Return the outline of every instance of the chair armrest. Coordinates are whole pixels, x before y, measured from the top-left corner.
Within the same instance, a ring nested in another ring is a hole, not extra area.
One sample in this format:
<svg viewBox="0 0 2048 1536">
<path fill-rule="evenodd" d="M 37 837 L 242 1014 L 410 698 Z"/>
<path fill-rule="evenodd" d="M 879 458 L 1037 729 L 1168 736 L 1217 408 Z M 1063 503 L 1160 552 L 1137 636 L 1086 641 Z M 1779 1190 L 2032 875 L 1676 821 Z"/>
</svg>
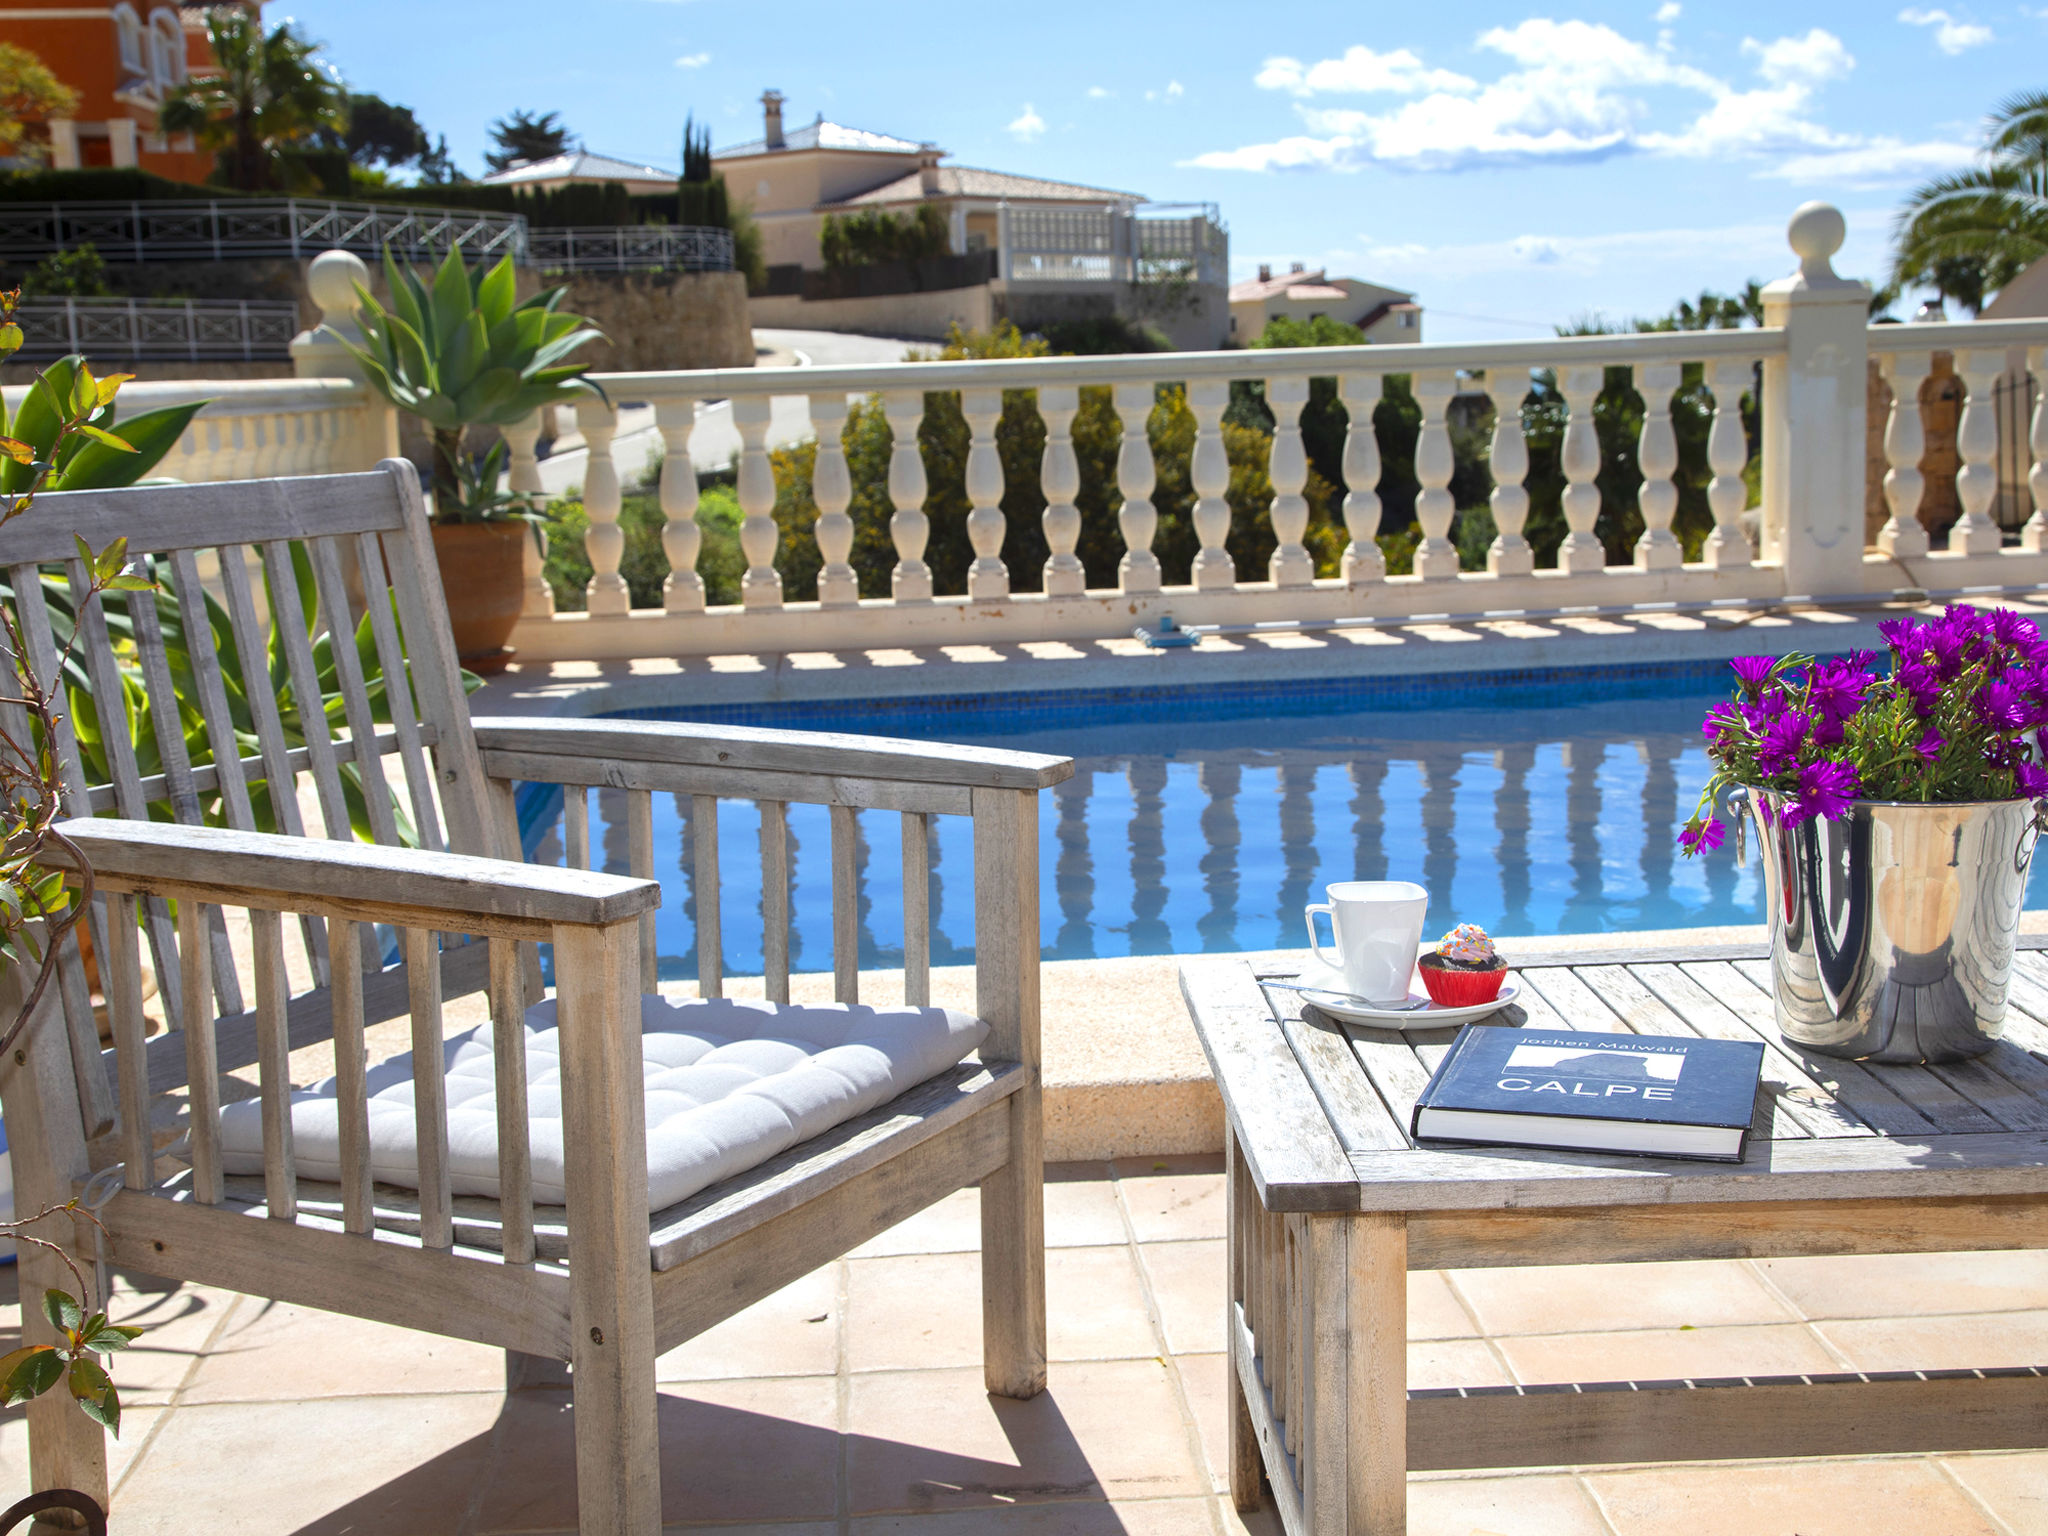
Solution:
<svg viewBox="0 0 2048 1536">
<path fill-rule="evenodd" d="M 56 828 L 84 855 L 101 885 L 241 906 L 541 938 L 554 925 L 609 926 L 659 907 L 661 890 L 653 880 L 524 864 L 481 857 L 322 839 L 107 818 L 73 818 Z M 72 868 L 60 844 L 50 854 L 54 867 Z"/>
<path fill-rule="evenodd" d="M 1075 766 L 1070 758 L 1002 749 L 819 732 L 639 720 L 479 718 L 472 725 L 488 771 L 492 752 L 881 780 L 974 788 L 1039 790 L 1071 778 Z"/>
</svg>

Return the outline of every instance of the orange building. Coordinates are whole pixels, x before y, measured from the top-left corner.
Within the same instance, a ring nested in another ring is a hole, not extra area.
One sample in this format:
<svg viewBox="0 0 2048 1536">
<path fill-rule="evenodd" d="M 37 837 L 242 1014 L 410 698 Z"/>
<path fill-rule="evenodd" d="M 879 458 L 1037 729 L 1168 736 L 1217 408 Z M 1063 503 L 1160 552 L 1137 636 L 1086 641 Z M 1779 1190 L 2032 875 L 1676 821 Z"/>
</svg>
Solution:
<svg viewBox="0 0 2048 1536">
<path fill-rule="evenodd" d="M 197 147 L 189 134 L 167 135 L 157 130 L 157 112 L 164 95 L 191 76 L 209 71 L 213 64 L 206 33 L 207 6 L 181 6 L 169 0 L 103 0 L 99 3 L 50 4 L 35 0 L 0 0 L 0 38 L 33 50 L 80 98 L 75 117 L 47 123 L 49 162 L 53 168 L 136 167 L 176 180 L 200 184 L 213 169 L 213 155 Z M 260 0 L 245 0 L 251 10 L 260 10 Z"/>
</svg>

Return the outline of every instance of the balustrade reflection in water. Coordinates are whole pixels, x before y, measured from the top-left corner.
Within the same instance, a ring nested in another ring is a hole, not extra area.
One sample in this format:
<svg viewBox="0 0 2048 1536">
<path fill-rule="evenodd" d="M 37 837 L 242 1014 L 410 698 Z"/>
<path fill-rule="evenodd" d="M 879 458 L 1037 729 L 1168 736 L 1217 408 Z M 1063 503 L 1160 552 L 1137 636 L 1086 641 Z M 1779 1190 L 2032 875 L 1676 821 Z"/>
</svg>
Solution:
<svg viewBox="0 0 2048 1536">
<path fill-rule="evenodd" d="M 1429 889 L 1431 930 L 1472 920 L 1503 936 L 1758 922 L 1760 874 L 1736 867 L 1730 848 L 1699 861 L 1676 857 L 1672 840 L 1710 772 L 1696 724 L 1715 694 L 1542 708 L 1477 708 L 979 730 L 959 717 L 892 716 L 872 723 L 877 732 L 1072 753 L 1076 776 L 1047 794 L 1041 810 L 1042 925 L 1046 958 L 1268 949 L 1302 944 L 1302 908 L 1333 880 L 1410 878 Z M 788 807 L 794 971 L 831 969 L 831 834 L 825 807 Z M 760 973 L 759 809 L 746 801 L 718 805 L 725 972 Z M 668 891 L 657 924 L 663 978 L 696 975 L 691 800 L 657 795 L 653 806 L 657 872 Z M 860 812 L 859 942 L 863 968 L 900 966 L 903 899 L 895 813 Z M 957 816 L 932 819 L 929 903 L 933 965 L 971 960 L 971 824 Z M 592 841 L 608 869 L 627 870 L 626 795 L 606 790 L 594 798 Z M 558 808 L 532 853 L 545 863 L 563 858 Z"/>
</svg>

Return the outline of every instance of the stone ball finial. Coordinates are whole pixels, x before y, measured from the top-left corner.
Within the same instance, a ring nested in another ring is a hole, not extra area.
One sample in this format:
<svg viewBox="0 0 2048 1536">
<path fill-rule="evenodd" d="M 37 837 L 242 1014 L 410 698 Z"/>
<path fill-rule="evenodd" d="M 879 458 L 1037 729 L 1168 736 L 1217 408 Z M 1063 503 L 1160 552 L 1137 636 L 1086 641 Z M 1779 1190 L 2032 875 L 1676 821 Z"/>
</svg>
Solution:
<svg viewBox="0 0 2048 1536">
<path fill-rule="evenodd" d="M 356 289 L 357 284 L 369 287 L 369 268 L 360 258 L 345 250 L 333 249 L 316 256 L 309 265 L 307 280 L 308 293 L 321 309 L 326 323 L 337 326 L 352 319 L 360 304 Z"/>
<path fill-rule="evenodd" d="M 1811 284 L 1839 282 L 1829 259 L 1841 248 L 1846 236 L 1846 222 L 1839 209 L 1824 201 L 1808 201 L 1795 211 L 1788 225 L 1787 236 L 1790 247 L 1801 260 L 1801 275 Z"/>
</svg>

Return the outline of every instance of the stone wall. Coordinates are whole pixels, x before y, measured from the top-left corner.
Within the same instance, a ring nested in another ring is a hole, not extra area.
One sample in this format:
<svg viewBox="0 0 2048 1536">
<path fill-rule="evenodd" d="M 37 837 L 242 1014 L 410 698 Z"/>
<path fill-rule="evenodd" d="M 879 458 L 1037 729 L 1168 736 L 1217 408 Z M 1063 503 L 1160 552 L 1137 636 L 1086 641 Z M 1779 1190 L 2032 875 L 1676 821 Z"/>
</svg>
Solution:
<svg viewBox="0 0 2048 1536">
<path fill-rule="evenodd" d="M 735 272 L 677 272 L 587 273 L 567 274 L 563 309 L 589 317 L 608 337 L 576 354 L 598 372 L 676 370 L 752 366 L 755 361 L 745 277 Z"/>
<path fill-rule="evenodd" d="M 943 340 L 952 324 L 968 330 L 989 328 L 995 317 L 989 285 L 975 287 L 859 298 L 807 301 L 796 295 L 759 296 L 749 301 L 754 324 L 765 327 L 817 330 L 923 340 Z"/>
</svg>

